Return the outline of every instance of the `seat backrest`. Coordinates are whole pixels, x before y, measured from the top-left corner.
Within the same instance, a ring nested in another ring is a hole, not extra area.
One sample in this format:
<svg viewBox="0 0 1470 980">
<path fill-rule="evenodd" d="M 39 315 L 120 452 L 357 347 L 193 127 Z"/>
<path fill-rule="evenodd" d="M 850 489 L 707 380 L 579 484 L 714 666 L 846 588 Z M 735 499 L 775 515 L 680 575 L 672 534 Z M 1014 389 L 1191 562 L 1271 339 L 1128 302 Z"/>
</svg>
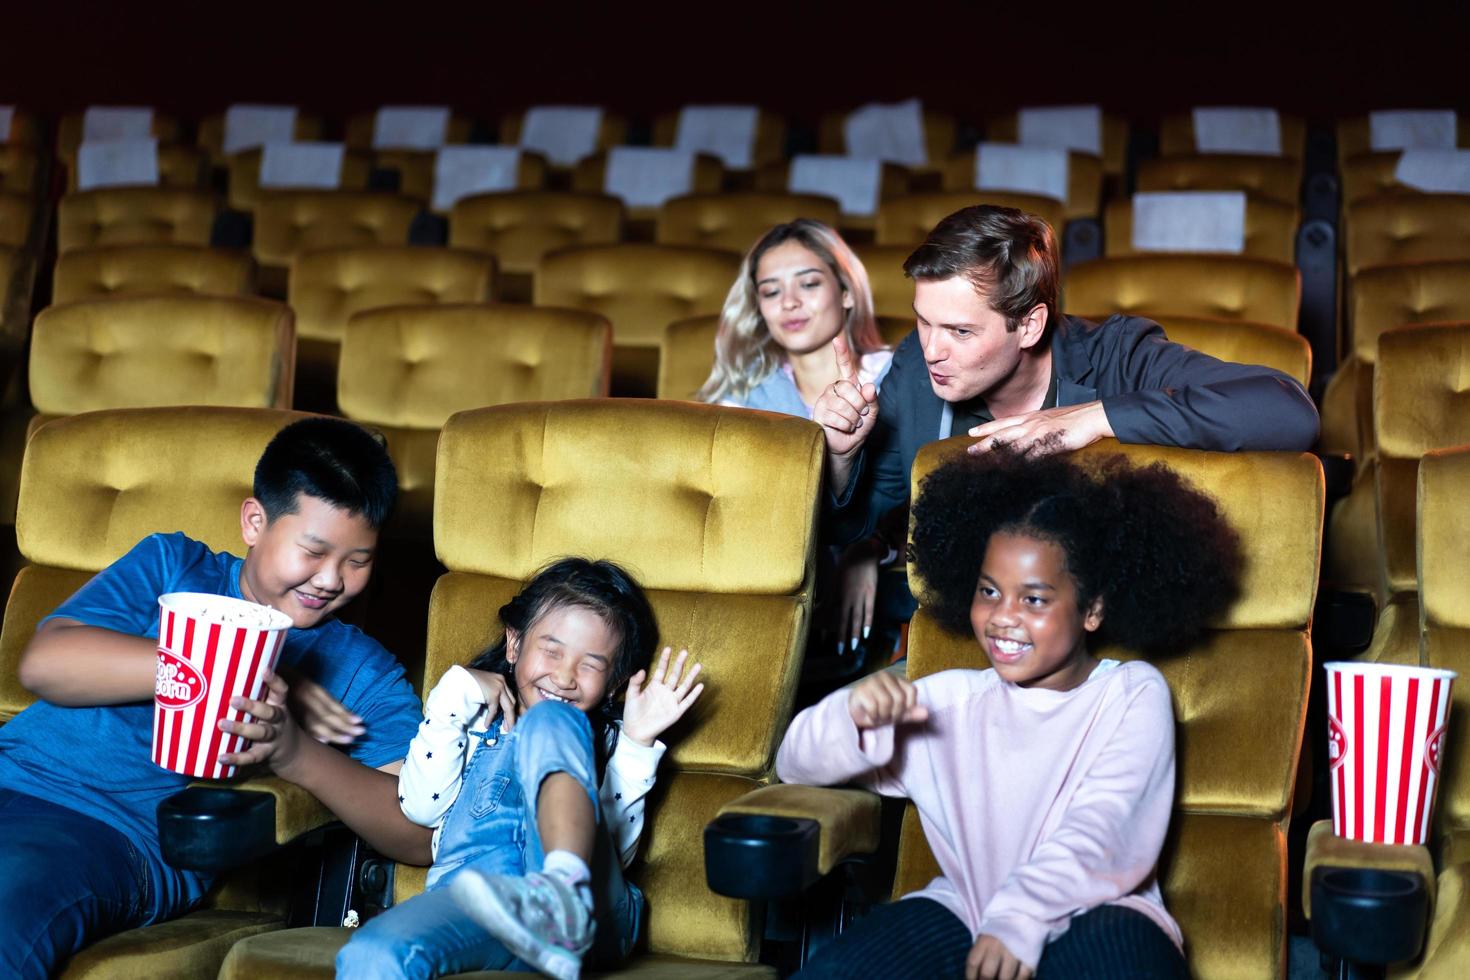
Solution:
<svg viewBox="0 0 1470 980">
<path fill-rule="evenodd" d="M 719 158 L 705 153 L 693 154 L 689 176 L 689 192 L 696 194 L 716 194 L 721 191 L 724 180 L 724 168 Z M 602 193 L 609 192 L 606 186 L 608 156 L 606 152 L 598 152 L 579 161 L 572 170 L 571 190 L 581 193 Z M 654 220 L 658 213 L 658 207 L 640 206 L 623 202 L 630 217 L 639 220 Z"/>
<path fill-rule="evenodd" d="M 1117 312 L 1162 318 L 1171 315 L 1253 321 L 1296 331 L 1300 297 L 1300 273 L 1290 264 L 1261 259 L 1231 256 L 1149 254 L 1096 260 L 1072 266 L 1064 277 L 1064 308 L 1096 314 Z"/>
<path fill-rule="evenodd" d="M 1459 677 L 1453 688 L 1454 703 L 1450 714 L 1450 733 L 1444 743 L 1451 747 L 1444 765 L 1438 798 L 1439 824 L 1444 831 L 1470 828 L 1470 753 L 1466 752 L 1465 726 L 1470 725 L 1470 627 L 1470 576 L 1467 572 L 1465 543 L 1470 537 L 1470 447 L 1460 446 L 1427 452 L 1419 465 L 1417 488 L 1417 561 L 1423 646 L 1422 661 L 1425 665 L 1458 671 Z"/>
<path fill-rule="evenodd" d="M 1240 597 L 1196 648 L 1153 661 L 1169 682 L 1178 725 L 1175 823 L 1159 870 L 1166 904 L 1183 929 L 1197 975 L 1280 976 L 1285 967 L 1284 897 L 1286 893 L 1285 823 L 1289 816 L 1304 725 L 1311 661 L 1309 630 L 1316 593 L 1325 492 L 1319 463 L 1307 453 L 1209 453 L 1180 449 L 1121 445 L 1108 439 L 1081 452 L 1082 462 L 1120 453 L 1137 463 L 1161 461 L 1213 496 L 1240 537 L 1244 562 Z M 989 665 L 973 636 L 959 637 L 942 631 L 921 607 L 910 624 L 908 674 L 915 678 L 955 667 L 983 668 Z M 912 811 L 905 817 L 895 895 L 922 886 L 933 864 Z M 961 454 L 971 440 L 960 438 L 931 444 L 920 451 L 913 468 L 914 493 L 938 465 Z M 1133 660 L 1132 652 L 1108 647 L 1099 655 Z M 910 570 L 916 596 L 923 597 L 923 582 Z M 1229 895 L 1231 916 L 1221 917 L 1219 904 Z"/>
<path fill-rule="evenodd" d="M 627 143 L 628 119 L 621 115 L 603 111 L 596 143 L 596 151 L 605 151 L 613 147 Z M 499 143 L 505 145 L 519 145 L 524 113 L 517 113 L 502 118 L 499 129 Z"/>
<path fill-rule="evenodd" d="M 718 313 L 677 321 L 667 326 L 661 342 L 657 386 L 657 398 L 661 400 L 674 400 L 693 401 L 695 394 L 709 377 L 714 363 L 714 344 L 721 318 Z"/>
<path fill-rule="evenodd" d="M 460 249 L 399 245 L 370 245 L 304 250 L 295 256 L 291 269 L 288 298 L 297 315 L 297 329 L 300 336 L 320 340 L 340 340 L 348 317 L 363 310 L 384 306 L 483 302 L 492 299 L 495 267 L 493 258 L 483 253 Z"/>
<path fill-rule="evenodd" d="M 1415 591 L 1419 586 L 1415 563 L 1416 484 L 1421 457 L 1433 450 L 1470 444 L 1470 413 L 1465 410 L 1465 378 L 1470 376 L 1470 322 L 1424 323 L 1390 328 L 1379 336 L 1378 357 L 1373 376 L 1373 427 L 1378 456 L 1375 487 L 1382 577 L 1388 595 Z"/>
<path fill-rule="evenodd" d="M 8 192 L 32 192 L 35 188 L 35 177 L 37 166 L 37 155 L 34 149 L 25 145 L 11 143 L 0 146 L 0 190 Z"/>
<path fill-rule="evenodd" d="M 227 157 L 224 152 L 225 120 L 225 113 L 214 113 L 203 118 L 197 127 L 196 145 L 206 153 L 208 159 L 212 165 L 221 166 L 226 164 Z M 293 137 L 295 141 L 318 141 L 322 139 L 323 133 L 322 121 L 320 117 L 298 111 L 296 115 Z"/>
<path fill-rule="evenodd" d="M 1237 190 L 1246 192 L 1255 197 L 1294 207 L 1300 199 L 1301 161 L 1283 157 L 1225 154 L 1199 154 L 1160 157 L 1139 162 L 1136 187 L 1140 191 Z"/>
<path fill-rule="evenodd" d="M 272 193 L 264 197 L 256 208 L 253 245 L 255 258 L 263 265 L 288 267 L 299 252 L 310 249 L 371 245 L 407 245 L 409 228 L 420 207 L 417 201 L 397 194 L 360 191 L 289 191 Z"/>
<path fill-rule="evenodd" d="M 1305 387 L 1309 383 L 1312 353 L 1310 344 L 1298 333 L 1266 324 L 1224 318 L 1168 314 L 1157 318 L 1170 340 L 1222 360 L 1238 363 L 1263 365 L 1281 371 L 1294 378 Z M 1095 322 L 1105 318 L 1107 314 L 1082 314 L 1085 318 Z"/>
<path fill-rule="evenodd" d="M 363 112 L 355 114 L 348 118 L 344 127 L 344 142 L 348 148 L 363 150 L 372 150 L 376 123 L 376 112 Z M 473 119 L 458 112 L 451 112 L 445 132 L 445 144 L 462 144 L 468 142 L 473 128 Z"/>
<path fill-rule="evenodd" d="M 208 245 L 218 206 L 212 194 L 200 190 L 154 187 L 124 187 L 92 190 L 65 195 L 58 204 L 56 233 L 59 252 L 95 245 L 152 244 L 166 243 Z"/>
<path fill-rule="evenodd" d="M 913 319 L 913 282 L 904 274 L 903 265 L 914 249 L 913 245 L 858 245 L 853 250 L 863 262 L 873 294 L 874 311 L 877 316 Z"/>
<path fill-rule="evenodd" d="M 338 379 L 338 402 L 346 416 L 378 426 L 438 430 L 456 412 L 501 404 L 603 397 L 607 391 L 612 329 L 606 318 L 588 312 L 501 304 L 388 305 L 351 315 L 344 331 Z"/>
<path fill-rule="evenodd" d="M 660 208 L 656 225 L 655 240 L 660 244 L 701 246 L 744 254 L 773 226 L 804 218 L 815 220 L 836 228 L 840 217 L 838 204 L 835 199 L 819 195 L 766 192 L 695 194 L 671 199 Z"/>
<path fill-rule="evenodd" d="M 757 112 L 756 125 L 751 153 L 751 168 L 756 169 L 783 160 L 786 151 L 787 123 L 781 116 L 762 109 Z M 680 112 L 663 112 L 653 118 L 651 145 L 665 147 L 674 146 L 678 133 Z"/>
<path fill-rule="evenodd" d="M 1376 364 L 1380 337 L 1387 330 L 1405 324 L 1470 320 L 1470 261 L 1432 261 L 1366 268 L 1353 276 L 1349 284 L 1349 323 L 1353 354 L 1367 364 Z"/>
<path fill-rule="evenodd" d="M 200 189 L 204 184 L 204 171 L 205 157 L 199 149 L 181 144 L 160 144 L 157 148 L 158 180 L 156 186 L 186 189 Z M 78 190 L 79 171 L 77 155 L 61 159 L 66 171 L 66 189 L 69 194 Z"/>
<path fill-rule="evenodd" d="M 624 208 L 619 200 L 609 195 L 550 191 L 515 191 L 471 196 L 458 201 L 450 213 L 450 246 L 480 250 L 495 255 L 502 271 L 523 275 L 531 275 L 547 252 L 578 245 L 616 244 L 621 238 Z"/>
<path fill-rule="evenodd" d="M 239 211 L 254 212 L 262 200 L 287 191 L 261 187 L 260 179 L 263 152 L 258 148 L 226 156 L 229 207 Z M 366 152 L 347 150 L 343 155 L 340 176 L 340 191 L 366 191 L 372 167 L 372 156 Z"/>
<path fill-rule="evenodd" d="M 1294 262 L 1296 234 L 1300 215 L 1296 205 L 1249 197 L 1246 203 L 1243 249 L 1239 256 L 1266 259 L 1290 264 Z M 1159 254 L 1138 249 L 1133 244 L 1134 213 L 1132 199 L 1110 201 L 1105 210 L 1105 255 L 1111 258 L 1142 254 Z"/>
<path fill-rule="evenodd" d="M 83 299 L 142 293 L 182 293 L 198 295 L 252 295 L 255 284 L 255 264 L 247 252 L 178 244 L 98 246 L 73 249 L 58 256 L 53 283 L 53 303 L 65 303 Z"/>
<path fill-rule="evenodd" d="M 1341 191 L 1343 205 L 1351 205 L 1373 198 L 1400 193 L 1420 193 L 1399 183 L 1396 176 L 1401 151 L 1363 153 L 1344 160 L 1341 170 Z"/>
<path fill-rule="evenodd" d="M 1104 172 L 1107 176 L 1120 177 L 1124 174 L 1127 164 L 1127 151 L 1129 139 L 1129 125 L 1124 117 L 1108 113 L 1101 113 L 1101 158 Z M 999 142 L 1016 142 L 1019 138 L 1019 112 L 1011 112 L 987 119 L 985 129 L 986 139 Z"/>
<path fill-rule="evenodd" d="M 1070 151 L 1067 164 L 1067 194 L 1064 209 L 1066 219 L 1100 217 L 1104 173 L 1101 158 L 1090 154 Z M 952 155 L 942 166 L 941 181 L 943 189 L 949 192 L 971 192 L 989 194 L 1002 192 L 981 192 L 976 189 L 977 167 L 975 152 Z M 1057 225 L 1058 236 L 1063 230 Z"/>
<path fill-rule="evenodd" d="M 17 575 L 0 629 L 0 719 L 11 718 L 34 699 L 19 684 L 15 667 L 38 622 L 91 577 L 151 533 L 181 531 L 215 549 L 242 553 L 239 520 L 241 502 L 251 494 L 254 467 L 268 440 L 299 415 L 281 410 L 191 407 L 113 410 L 60 418 L 39 428 L 28 442 L 22 467 L 16 530 L 19 551 L 31 564 Z"/>
<path fill-rule="evenodd" d="M 546 255 L 535 273 L 534 296 L 536 305 L 560 306 L 600 313 L 613 323 L 615 344 L 657 348 L 666 324 L 695 315 L 719 312 L 738 271 L 740 257 L 732 252 L 694 247 L 641 244 L 571 247 Z"/>
<path fill-rule="evenodd" d="M 925 241 L 931 231 L 942 219 L 959 210 L 973 205 L 988 204 L 1016 208 L 1044 219 L 1052 226 L 1059 243 L 1066 218 L 1066 206 L 1061 202 L 1039 195 L 993 191 L 965 190 L 961 191 L 914 194 L 883 202 L 878 208 L 875 241 L 881 245 L 902 245 L 913 248 Z"/>
<path fill-rule="evenodd" d="M 771 778 L 775 751 L 791 713 L 810 609 L 816 505 L 824 460 L 820 429 L 801 419 L 712 406 L 620 399 L 511 405 L 458 414 L 445 425 L 439 445 L 435 511 L 435 550 L 449 571 L 436 585 L 431 606 L 425 688 L 496 638 L 495 613 L 544 562 L 570 553 L 610 559 L 627 567 L 649 593 L 664 644 L 687 647 L 704 666 L 707 686 L 701 702 L 664 739 L 671 746 L 650 805 L 645 845 L 630 874 L 649 897 L 648 948 L 654 953 L 737 961 L 754 959 L 758 945 L 748 905 L 712 895 L 705 884 L 700 834 L 723 804 Z M 489 500 L 495 501 L 495 520 L 486 520 Z"/>
<path fill-rule="evenodd" d="M 1161 120 L 1159 130 L 1159 149 L 1162 157 L 1192 156 L 1198 153 L 1193 114 L 1191 111 L 1166 114 Z M 1267 159 L 1281 159 L 1295 162 L 1300 175 L 1300 165 L 1305 156 L 1307 128 L 1305 121 L 1300 115 L 1278 114 L 1281 156 Z"/>
<path fill-rule="evenodd" d="M 1340 119 L 1337 124 L 1337 149 L 1340 162 L 1373 151 L 1371 120 L 1367 114 Z M 1462 148 L 1470 144 L 1470 121 L 1461 115 L 1456 121 L 1457 137 L 1456 144 Z"/>
<path fill-rule="evenodd" d="M 29 369 L 31 399 L 40 413 L 67 415 L 106 409 L 180 405 L 210 405 L 284 409 L 291 405 L 294 358 L 293 313 L 286 305 L 255 298 L 161 294 L 92 299 L 52 306 L 40 312 L 35 321 Z"/>
<path fill-rule="evenodd" d="M 1351 275 L 1371 266 L 1427 261 L 1470 259 L 1470 196 L 1445 194 L 1422 194 L 1400 193 L 1370 198 L 1348 205 L 1345 210 L 1345 251 L 1347 272 Z"/>
<path fill-rule="evenodd" d="M 74 158 L 77 150 L 83 140 L 85 116 L 85 112 L 72 112 L 62 116 L 58 123 L 56 139 L 57 155 L 64 159 Z M 179 142 L 182 134 L 182 128 L 178 119 L 172 116 L 153 111 L 150 134 L 162 144 Z"/>
<path fill-rule="evenodd" d="M 33 195 L 27 193 L 0 191 L 0 246 L 22 248 L 27 244 L 31 231 L 31 227 L 36 205 Z"/>
<path fill-rule="evenodd" d="M 927 108 L 922 111 L 922 124 L 926 155 L 930 166 L 936 166 L 951 156 L 955 149 L 958 126 L 954 115 Z M 818 152 L 825 154 L 845 155 L 847 151 L 845 132 L 846 113 L 826 113 L 820 118 L 818 136 Z"/>
</svg>

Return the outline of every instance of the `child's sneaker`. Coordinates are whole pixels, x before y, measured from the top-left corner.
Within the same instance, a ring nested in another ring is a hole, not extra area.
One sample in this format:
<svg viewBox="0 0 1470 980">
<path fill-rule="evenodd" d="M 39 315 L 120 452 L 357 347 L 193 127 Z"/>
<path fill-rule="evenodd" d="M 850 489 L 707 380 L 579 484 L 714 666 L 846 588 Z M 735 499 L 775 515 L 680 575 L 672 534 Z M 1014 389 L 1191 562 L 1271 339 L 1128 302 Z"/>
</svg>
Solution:
<svg viewBox="0 0 1470 980">
<path fill-rule="evenodd" d="M 457 904 L 520 959 L 558 980 L 578 980 L 583 956 L 592 947 L 595 925 L 587 908 L 573 887 L 553 874 L 533 872 L 523 876 L 488 876 L 468 868 L 455 877 L 448 886 Z"/>
</svg>

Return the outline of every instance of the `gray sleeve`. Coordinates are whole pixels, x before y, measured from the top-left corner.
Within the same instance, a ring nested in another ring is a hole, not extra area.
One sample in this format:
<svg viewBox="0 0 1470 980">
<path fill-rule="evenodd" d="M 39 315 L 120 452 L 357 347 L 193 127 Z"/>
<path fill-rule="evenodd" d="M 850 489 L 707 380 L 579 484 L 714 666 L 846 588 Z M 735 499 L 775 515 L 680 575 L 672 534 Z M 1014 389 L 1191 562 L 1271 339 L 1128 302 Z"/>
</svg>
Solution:
<svg viewBox="0 0 1470 980">
<path fill-rule="evenodd" d="M 1306 451 L 1316 442 L 1319 424 L 1318 412 L 1304 388 L 1288 375 L 1266 367 L 1225 362 L 1169 341 L 1157 323 L 1134 317 L 1116 317 L 1104 323 L 1101 343 L 1111 368 L 1103 373 L 1102 405 L 1117 438 L 1124 443 L 1160 445 L 1219 451 L 1260 450 Z"/>
</svg>

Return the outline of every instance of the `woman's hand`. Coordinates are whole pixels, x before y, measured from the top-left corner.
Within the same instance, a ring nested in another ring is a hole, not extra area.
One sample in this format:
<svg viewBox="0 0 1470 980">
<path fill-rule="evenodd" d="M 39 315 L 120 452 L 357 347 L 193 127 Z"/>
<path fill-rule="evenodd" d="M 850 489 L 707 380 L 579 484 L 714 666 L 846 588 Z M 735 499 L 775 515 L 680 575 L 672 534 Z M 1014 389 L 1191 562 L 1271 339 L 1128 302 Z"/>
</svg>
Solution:
<svg viewBox="0 0 1470 980">
<path fill-rule="evenodd" d="M 848 706 L 851 718 L 859 729 L 868 729 L 903 723 L 915 723 L 927 720 L 928 714 L 926 707 L 918 703 L 918 689 L 909 681 L 890 670 L 880 670 L 859 682 L 850 689 Z"/>
<path fill-rule="evenodd" d="M 501 732 L 509 733 L 517 721 L 518 706 L 514 693 L 506 681 L 504 676 L 493 672 L 469 668 L 465 668 L 478 684 L 490 717 L 486 719 L 486 725 L 492 722 L 498 708 L 502 716 Z"/>
<path fill-rule="evenodd" d="M 976 941 L 967 959 L 965 980 L 1030 980 L 1034 975 L 1033 970 L 1017 959 L 997 937 L 983 933 Z"/>
<path fill-rule="evenodd" d="M 651 745 L 660 734 L 682 717 L 703 691 L 704 683 L 694 683 L 702 668 L 697 662 L 685 670 L 688 650 L 681 650 L 670 671 L 668 664 L 671 648 L 665 647 L 647 684 L 643 683 L 649 672 L 641 670 L 629 679 L 623 714 L 623 735 L 646 747 Z"/>
<path fill-rule="evenodd" d="M 351 712 L 319 684 L 295 671 L 287 669 L 280 672 L 281 676 L 289 685 L 289 704 L 300 726 L 308 735 L 323 743 L 342 745 L 350 744 L 366 732 L 362 718 Z"/>
<path fill-rule="evenodd" d="M 239 752 L 220 754 L 219 762 L 232 766 L 246 766 L 267 763 L 272 771 L 289 779 L 286 773 L 296 758 L 301 743 L 301 731 L 287 706 L 290 690 L 285 680 L 274 674 L 266 674 L 264 700 L 256 700 L 240 696 L 231 697 L 230 706 L 251 716 L 251 721 L 238 721 L 227 718 L 218 721 L 219 730 L 228 734 L 239 735 L 251 741 L 251 745 Z"/>
<path fill-rule="evenodd" d="M 879 572 L 879 559 L 871 553 L 873 549 L 866 542 L 862 542 L 845 551 L 839 566 L 840 609 L 837 628 L 839 640 L 839 655 L 843 654 L 842 639 L 844 635 L 850 638 L 848 651 L 856 650 L 860 638 L 866 639 L 871 631 Z"/>
</svg>

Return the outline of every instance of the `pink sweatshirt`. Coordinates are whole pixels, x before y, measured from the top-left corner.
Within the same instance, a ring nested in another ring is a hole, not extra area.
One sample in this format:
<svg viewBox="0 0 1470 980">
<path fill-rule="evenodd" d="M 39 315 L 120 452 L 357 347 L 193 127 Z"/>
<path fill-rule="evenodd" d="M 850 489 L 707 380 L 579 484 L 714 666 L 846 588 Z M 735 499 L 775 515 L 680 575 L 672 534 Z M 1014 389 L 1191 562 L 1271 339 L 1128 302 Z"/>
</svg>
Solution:
<svg viewBox="0 0 1470 980">
<path fill-rule="evenodd" d="M 1068 692 L 1021 688 L 1000 679 L 993 670 L 950 670 L 918 680 L 919 701 L 930 709 L 926 723 L 858 731 L 848 711 L 848 689 L 839 690 L 797 716 L 778 751 L 777 772 L 784 782 L 819 785 L 858 783 L 884 795 L 911 798 L 943 875 L 910 896 L 930 898 L 950 909 L 973 933 L 997 936 L 1016 957 L 1034 969 L 1045 944 L 1066 932 L 1072 917 L 1102 904 L 1119 904 L 1145 913 L 1182 947 L 1181 931 L 1164 907 L 1154 872 L 1170 820 L 1174 785 L 1174 721 L 1169 691 L 1161 674 L 1148 663 L 1103 661 L 1083 684 Z"/>
</svg>

